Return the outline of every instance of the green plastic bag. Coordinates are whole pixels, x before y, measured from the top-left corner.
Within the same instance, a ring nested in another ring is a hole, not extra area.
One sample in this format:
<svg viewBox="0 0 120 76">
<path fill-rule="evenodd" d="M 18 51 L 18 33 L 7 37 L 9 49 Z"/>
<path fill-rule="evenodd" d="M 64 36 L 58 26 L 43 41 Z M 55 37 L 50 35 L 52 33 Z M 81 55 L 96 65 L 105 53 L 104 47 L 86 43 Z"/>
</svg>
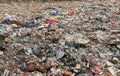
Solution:
<svg viewBox="0 0 120 76">
<path fill-rule="evenodd" d="M 28 7 L 30 5 L 26 3 L 25 3 L 21 5 L 24 7 Z"/>
</svg>

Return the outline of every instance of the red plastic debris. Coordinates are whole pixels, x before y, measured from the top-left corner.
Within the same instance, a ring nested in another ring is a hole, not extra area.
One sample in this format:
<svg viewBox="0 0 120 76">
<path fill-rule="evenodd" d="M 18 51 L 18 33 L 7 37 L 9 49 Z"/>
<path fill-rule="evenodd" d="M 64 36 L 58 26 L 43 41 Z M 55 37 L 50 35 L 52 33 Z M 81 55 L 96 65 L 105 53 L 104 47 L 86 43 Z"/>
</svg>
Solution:
<svg viewBox="0 0 120 76">
<path fill-rule="evenodd" d="M 49 19 L 48 19 L 44 22 L 47 24 L 53 24 L 57 22 L 57 20 Z"/>
</svg>

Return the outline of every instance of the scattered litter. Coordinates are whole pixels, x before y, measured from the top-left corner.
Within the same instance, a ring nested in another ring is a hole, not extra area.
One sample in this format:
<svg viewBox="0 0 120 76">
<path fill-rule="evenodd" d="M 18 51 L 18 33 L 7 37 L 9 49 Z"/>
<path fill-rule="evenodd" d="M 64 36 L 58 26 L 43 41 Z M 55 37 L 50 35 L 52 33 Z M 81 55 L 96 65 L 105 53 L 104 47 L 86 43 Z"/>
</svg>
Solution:
<svg viewBox="0 0 120 76">
<path fill-rule="evenodd" d="M 58 1 L 52 2 L 48 0 L 42 0 L 43 2 L 35 0 L 27 0 L 25 3 L 24 0 L 19 0 L 19 2 L 4 3 L 0 3 L 0 12 L 1 10 L 0 19 L 0 76 L 120 76 L 120 8 L 120 4 L 119 0 L 107 1 L 109 0 L 93 0 L 71 1 Z M 14 1 L 16 0 L 11 0 Z"/>
</svg>

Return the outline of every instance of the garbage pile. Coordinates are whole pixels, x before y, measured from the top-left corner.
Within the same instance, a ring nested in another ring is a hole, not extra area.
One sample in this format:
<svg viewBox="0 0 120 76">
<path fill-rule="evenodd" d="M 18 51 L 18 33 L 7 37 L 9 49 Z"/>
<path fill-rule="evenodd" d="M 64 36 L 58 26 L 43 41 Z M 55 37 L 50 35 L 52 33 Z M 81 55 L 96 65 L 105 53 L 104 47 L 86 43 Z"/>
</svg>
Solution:
<svg viewBox="0 0 120 76">
<path fill-rule="evenodd" d="M 12 4 L 2 3 L 0 5 L 1 9 L 0 20 L 0 76 L 120 76 L 120 6 L 116 1 L 112 4 L 107 3 L 107 1 L 92 1 L 92 2 L 88 0 L 80 2 L 78 1 L 68 2 L 68 1 L 48 3 L 38 3 L 34 2 L 28 3 L 10 3 Z"/>
</svg>

